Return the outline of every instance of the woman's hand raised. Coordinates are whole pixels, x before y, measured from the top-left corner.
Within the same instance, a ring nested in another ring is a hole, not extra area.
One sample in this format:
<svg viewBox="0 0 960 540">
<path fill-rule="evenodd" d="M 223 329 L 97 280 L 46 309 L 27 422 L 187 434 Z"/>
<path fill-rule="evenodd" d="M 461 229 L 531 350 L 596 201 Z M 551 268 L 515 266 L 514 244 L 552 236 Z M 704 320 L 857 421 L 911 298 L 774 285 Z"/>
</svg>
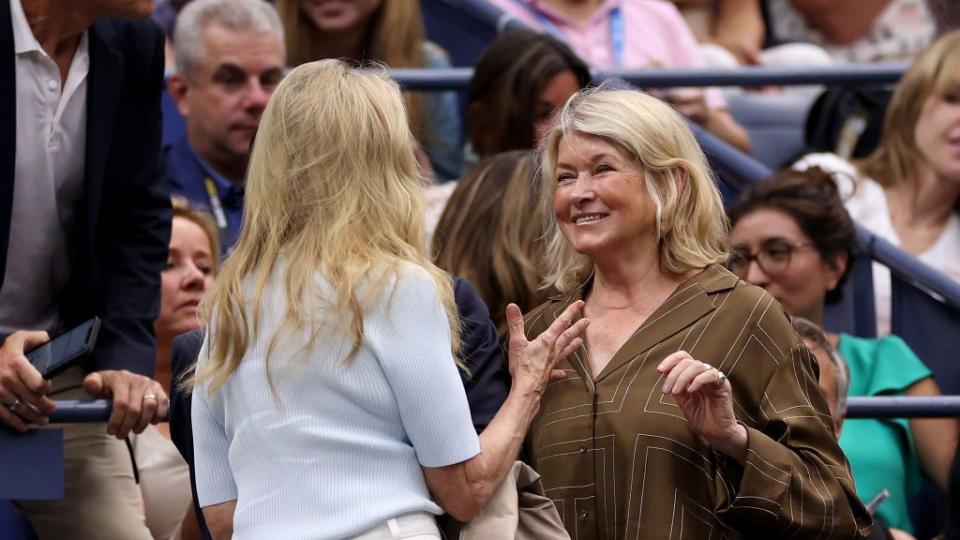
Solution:
<svg viewBox="0 0 960 540">
<path fill-rule="evenodd" d="M 656 368 L 664 375 L 663 393 L 674 397 L 686 418 L 691 430 L 705 439 L 715 449 L 743 463 L 746 458 L 747 433 L 745 427 L 738 423 L 733 409 L 732 390 L 730 383 L 721 371 L 706 363 L 695 359 L 686 351 L 678 351 L 666 357 Z"/>
<path fill-rule="evenodd" d="M 589 324 L 589 320 L 584 318 L 577 319 L 585 304 L 581 301 L 576 301 L 566 308 L 562 314 L 542 333 L 530 342 L 526 337 L 522 313 L 516 304 L 507 305 L 506 314 L 509 331 L 509 369 L 515 385 L 542 395 L 547 383 L 552 379 L 557 379 L 565 377 L 565 371 L 555 369 L 557 363 L 581 346 L 583 341 L 580 335 Z"/>
</svg>

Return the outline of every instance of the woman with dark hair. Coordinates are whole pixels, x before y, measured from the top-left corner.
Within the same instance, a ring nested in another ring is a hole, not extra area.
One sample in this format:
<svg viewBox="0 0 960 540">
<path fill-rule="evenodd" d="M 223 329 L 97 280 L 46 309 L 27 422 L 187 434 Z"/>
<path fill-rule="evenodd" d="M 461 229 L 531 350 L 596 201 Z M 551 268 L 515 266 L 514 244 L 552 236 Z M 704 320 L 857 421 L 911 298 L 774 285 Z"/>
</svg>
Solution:
<svg viewBox="0 0 960 540">
<path fill-rule="evenodd" d="M 565 42 L 594 69 L 700 68 L 704 66 L 704 59 L 695 37 L 674 4 L 658 0 L 617 0 L 595 1 L 573 0 L 487 0 L 491 3 L 535 30 L 552 35 Z M 675 107 L 680 113 L 721 139 L 744 152 L 750 152 L 749 134 L 734 119 L 720 90 L 713 87 L 704 89 L 694 88 L 680 88 L 660 93 L 660 97 Z"/>
<path fill-rule="evenodd" d="M 856 229 L 840 198 L 834 180 L 822 170 L 815 168 L 804 172 L 786 171 L 776 173 L 766 181 L 751 186 L 729 212 L 732 228 L 730 269 L 747 282 L 764 288 L 778 300 L 789 314 L 822 325 L 825 304 L 839 300 L 842 286 L 856 252 L 857 240 Z M 855 419 L 846 422 L 839 441 L 850 462 L 859 497 L 868 502 L 887 489 L 891 497 L 877 508 L 877 516 L 892 528 L 912 531 L 906 500 L 917 491 L 924 474 L 942 489 L 946 486 L 948 469 L 957 442 L 957 427 L 952 419 Z M 850 396 L 896 395 L 939 396 L 940 392 L 930 371 L 900 338 L 892 335 L 873 340 L 828 332 L 828 339 L 850 366 Z"/>
<path fill-rule="evenodd" d="M 542 278 L 539 261 L 542 249 L 543 208 L 538 204 L 540 187 L 534 179 L 535 169 L 531 152 L 516 150 L 487 158 L 468 171 L 458 183 L 440 219 L 433 237 L 433 251 L 436 264 L 452 275 L 466 278 L 474 285 L 488 307 L 501 339 L 507 336 L 506 306 L 512 302 L 527 312 L 545 300 L 548 293 L 538 288 Z"/>
<path fill-rule="evenodd" d="M 486 49 L 476 65 L 474 75 L 470 85 L 466 116 L 468 146 L 467 159 L 472 161 L 506 151 L 532 149 L 547 129 L 549 120 L 571 95 L 590 84 L 591 78 L 589 68 L 566 44 L 550 35 L 523 30 L 518 30 L 501 35 Z"/>
</svg>

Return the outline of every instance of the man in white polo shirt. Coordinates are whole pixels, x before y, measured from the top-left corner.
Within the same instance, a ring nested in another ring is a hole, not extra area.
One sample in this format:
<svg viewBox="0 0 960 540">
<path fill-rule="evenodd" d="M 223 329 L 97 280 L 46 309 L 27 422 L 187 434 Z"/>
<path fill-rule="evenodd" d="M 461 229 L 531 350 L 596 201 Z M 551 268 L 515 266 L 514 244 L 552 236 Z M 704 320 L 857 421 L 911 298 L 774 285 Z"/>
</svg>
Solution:
<svg viewBox="0 0 960 540">
<path fill-rule="evenodd" d="M 13 429 L 24 431 L 28 424 L 45 424 L 54 407 L 51 399 L 105 397 L 115 401 L 109 424 L 64 426 L 66 493 L 64 501 L 18 502 L 41 538 L 149 539 L 129 457 L 122 438 L 164 417 L 168 400 L 162 387 L 152 379 L 155 343 L 151 325 L 159 306 L 159 273 L 165 263 L 171 216 L 168 190 L 159 170 L 160 128 L 159 100 L 163 73 L 163 34 L 152 22 L 115 19 L 111 17 L 146 17 L 152 8 L 152 0 L 73 0 L 64 3 L 41 0 L 10 0 L 0 7 L 0 117 L 7 120 L 0 124 L 0 342 L 0 422 Z M 23 356 L 23 351 L 54 333 L 94 316 L 103 320 L 95 352 L 82 364 L 46 382 Z"/>
</svg>

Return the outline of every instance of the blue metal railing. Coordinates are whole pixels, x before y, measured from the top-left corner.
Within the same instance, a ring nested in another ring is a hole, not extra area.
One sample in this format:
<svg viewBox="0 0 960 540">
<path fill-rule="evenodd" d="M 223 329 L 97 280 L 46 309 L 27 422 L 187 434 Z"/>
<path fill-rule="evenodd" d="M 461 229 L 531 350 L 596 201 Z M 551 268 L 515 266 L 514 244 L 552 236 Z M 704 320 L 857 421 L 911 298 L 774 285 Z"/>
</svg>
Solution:
<svg viewBox="0 0 960 540">
<path fill-rule="evenodd" d="M 960 396 L 920 397 L 886 396 L 882 397 L 852 397 L 848 399 L 846 418 L 923 418 L 946 417 L 960 417 Z"/>
<path fill-rule="evenodd" d="M 110 417 L 111 401 L 107 400 L 89 400 L 85 401 L 77 400 L 61 400 L 55 402 L 56 406 L 56 410 L 50 417 L 50 422 L 55 423 L 94 422 L 104 422 Z"/>
<path fill-rule="evenodd" d="M 944 417 L 960 417 L 960 396 L 922 397 L 850 397 L 847 404 L 847 418 Z M 107 400 L 83 401 L 70 400 L 57 402 L 57 410 L 51 417 L 51 422 L 58 423 L 81 422 L 105 422 L 109 416 L 111 402 Z"/>
<path fill-rule="evenodd" d="M 899 80 L 906 68 L 906 64 L 863 64 L 854 65 L 808 68 L 745 67 L 732 69 L 690 68 L 669 68 L 593 71 L 593 79 L 598 83 L 608 79 L 619 79 L 643 88 L 723 86 L 737 86 L 748 87 L 800 85 L 853 86 L 893 84 Z M 473 74 L 473 68 L 450 68 L 446 69 L 389 69 L 388 74 L 405 89 L 427 91 L 463 90 L 468 87 Z"/>
</svg>

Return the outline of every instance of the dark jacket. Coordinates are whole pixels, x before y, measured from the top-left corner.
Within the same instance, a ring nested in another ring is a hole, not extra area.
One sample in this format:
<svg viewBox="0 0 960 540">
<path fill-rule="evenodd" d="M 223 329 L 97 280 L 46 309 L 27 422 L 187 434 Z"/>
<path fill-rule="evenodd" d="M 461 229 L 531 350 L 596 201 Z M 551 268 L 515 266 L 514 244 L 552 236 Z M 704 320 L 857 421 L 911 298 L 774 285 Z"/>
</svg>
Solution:
<svg viewBox="0 0 960 540">
<path fill-rule="evenodd" d="M 160 102 L 164 65 L 164 33 L 151 21 L 103 19 L 89 29 L 90 66 L 88 75 L 86 143 L 83 187 L 71 249 L 71 277 L 60 298 L 63 326 L 73 326 L 95 315 L 103 319 L 95 352 L 85 366 L 88 370 L 123 369 L 149 375 L 154 372 L 155 342 L 152 324 L 160 309 L 160 274 L 167 257 L 171 217 L 169 191 L 160 171 Z M 16 101 L 14 44 L 9 2 L 0 8 L 0 117 L 7 120 L 0 125 L 0 287 L 5 272 L 10 230 L 16 154 Z"/>
<path fill-rule="evenodd" d="M 490 319 L 488 309 L 473 286 L 466 279 L 456 278 L 454 287 L 455 299 L 462 326 L 462 340 L 461 355 L 470 373 L 461 373 L 474 425 L 478 432 L 482 431 L 490 422 L 506 398 L 510 385 L 510 377 L 503 360 L 496 327 Z M 197 500 L 194 467 L 190 395 L 179 390 L 177 384 L 184 374 L 196 363 L 203 341 L 202 331 L 198 330 L 177 337 L 173 345 L 171 362 L 172 376 L 171 398 L 169 414 L 171 438 L 189 465 L 194 504 L 203 538 L 210 538 Z"/>
</svg>

